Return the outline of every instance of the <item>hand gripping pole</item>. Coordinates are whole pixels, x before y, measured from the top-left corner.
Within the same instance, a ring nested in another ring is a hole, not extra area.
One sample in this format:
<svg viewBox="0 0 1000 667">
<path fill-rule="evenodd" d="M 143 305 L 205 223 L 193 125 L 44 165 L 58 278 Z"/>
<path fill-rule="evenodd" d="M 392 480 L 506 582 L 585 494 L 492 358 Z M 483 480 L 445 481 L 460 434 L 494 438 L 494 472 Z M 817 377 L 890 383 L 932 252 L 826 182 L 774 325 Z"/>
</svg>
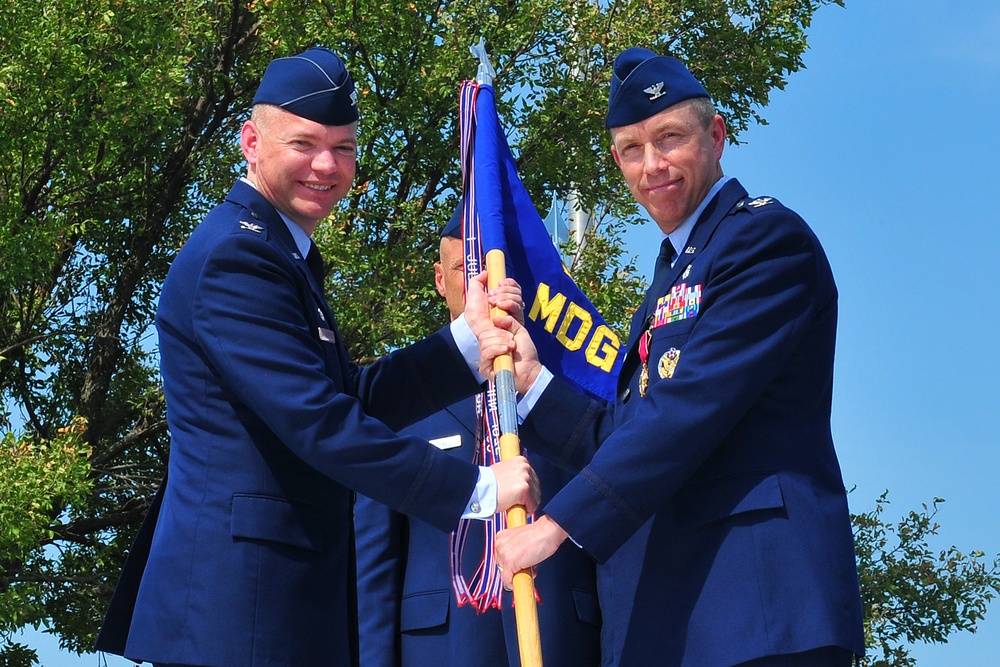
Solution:
<svg viewBox="0 0 1000 667">
<path fill-rule="evenodd" d="M 514 573 L 512 583 L 521 663 L 522 667 L 543 667 L 536 601 L 533 577 L 529 569 Z M 495 384 L 501 433 L 500 440 L 501 460 L 519 456 L 521 452 L 517 427 L 516 395 L 513 358 L 510 353 L 494 359 Z M 487 252 L 486 261 L 489 290 L 495 290 L 506 276 L 506 266 L 503 251 L 495 249 Z M 513 528 L 527 525 L 527 514 L 524 506 L 516 505 L 508 509 L 506 515 L 508 527 Z M 499 309 L 494 307 L 492 315 L 505 314 Z"/>
</svg>

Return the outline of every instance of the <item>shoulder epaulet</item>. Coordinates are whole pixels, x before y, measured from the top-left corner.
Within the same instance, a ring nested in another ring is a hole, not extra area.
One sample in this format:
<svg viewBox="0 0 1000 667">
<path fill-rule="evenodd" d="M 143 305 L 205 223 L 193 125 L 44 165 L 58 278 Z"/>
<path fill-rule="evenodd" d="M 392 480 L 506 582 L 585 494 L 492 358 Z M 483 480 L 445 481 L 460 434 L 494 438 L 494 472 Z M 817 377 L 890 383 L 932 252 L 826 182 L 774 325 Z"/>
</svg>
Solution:
<svg viewBox="0 0 1000 667">
<path fill-rule="evenodd" d="M 241 214 L 237 221 L 237 231 L 266 235 L 267 226 L 253 210 L 244 210 Z"/>
<path fill-rule="evenodd" d="M 264 230 L 264 226 L 255 222 L 244 220 L 239 220 L 239 225 L 241 229 L 260 234 Z"/>
<path fill-rule="evenodd" d="M 744 210 L 749 212 L 753 212 L 767 207 L 776 206 L 781 206 L 780 202 L 773 197 L 763 196 L 754 198 L 746 197 L 737 202 L 736 207 L 737 210 Z"/>
</svg>

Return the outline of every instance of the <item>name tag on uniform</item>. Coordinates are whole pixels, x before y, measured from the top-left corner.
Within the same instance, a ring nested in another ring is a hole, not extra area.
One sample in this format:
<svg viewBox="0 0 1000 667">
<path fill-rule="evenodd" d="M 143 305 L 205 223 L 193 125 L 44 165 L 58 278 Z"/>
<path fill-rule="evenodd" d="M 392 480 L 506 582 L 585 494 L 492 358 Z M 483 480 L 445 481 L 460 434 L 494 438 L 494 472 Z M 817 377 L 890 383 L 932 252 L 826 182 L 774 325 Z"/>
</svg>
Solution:
<svg viewBox="0 0 1000 667">
<path fill-rule="evenodd" d="M 319 339 L 324 342 L 335 343 L 336 341 L 336 335 L 334 331 L 321 327 L 317 327 L 318 331 Z"/>
<path fill-rule="evenodd" d="M 449 436 L 430 440 L 429 443 L 442 450 L 447 450 L 460 447 L 462 443 L 460 434 L 457 434 Z"/>
</svg>

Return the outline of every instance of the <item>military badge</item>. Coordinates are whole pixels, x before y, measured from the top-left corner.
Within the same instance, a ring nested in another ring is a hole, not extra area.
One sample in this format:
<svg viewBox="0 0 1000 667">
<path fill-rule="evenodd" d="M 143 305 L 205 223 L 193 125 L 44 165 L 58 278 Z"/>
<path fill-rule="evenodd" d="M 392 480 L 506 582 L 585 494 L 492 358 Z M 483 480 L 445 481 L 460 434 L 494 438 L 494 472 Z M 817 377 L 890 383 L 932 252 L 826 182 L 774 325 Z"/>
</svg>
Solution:
<svg viewBox="0 0 1000 667">
<path fill-rule="evenodd" d="M 256 233 L 260 233 L 264 228 L 260 225 L 247 221 L 240 220 L 239 223 L 242 228 Z"/>
<path fill-rule="evenodd" d="M 645 396 L 648 386 L 649 376 L 648 369 L 649 347 L 651 339 L 651 330 L 647 328 L 643 333 L 639 342 L 639 356 L 641 363 L 640 375 L 638 382 L 638 389 L 641 397 Z"/>
<path fill-rule="evenodd" d="M 648 388 L 648 383 L 649 377 L 647 364 L 643 362 L 638 383 L 638 389 L 640 397 L 644 397 Z"/>
<path fill-rule="evenodd" d="M 664 82 L 660 81 L 642 90 L 649 95 L 649 100 L 653 101 L 666 94 L 664 90 Z"/>
<path fill-rule="evenodd" d="M 672 378 L 678 361 L 680 357 L 680 350 L 672 347 L 665 352 L 661 357 L 658 363 L 658 372 L 661 379 L 668 379 Z"/>
<path fill-rule="evenodd" d="M 657 300 L 650 326 L 654 328 L 681 320 L 697 317 L 699 312 L 702 298 L 702 284 L 690 286 L 686 283 L 681 283 L 671 288 L 671 292 Z"/>
</svg>

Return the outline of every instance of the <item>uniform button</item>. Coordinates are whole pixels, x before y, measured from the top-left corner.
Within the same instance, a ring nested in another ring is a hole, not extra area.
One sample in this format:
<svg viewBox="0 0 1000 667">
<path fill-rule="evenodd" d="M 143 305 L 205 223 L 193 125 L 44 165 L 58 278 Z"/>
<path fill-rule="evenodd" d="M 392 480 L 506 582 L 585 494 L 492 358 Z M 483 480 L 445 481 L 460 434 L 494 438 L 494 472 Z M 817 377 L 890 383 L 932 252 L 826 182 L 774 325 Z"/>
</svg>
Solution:
<svg viewBox="0 0 1000 667">
<path fill-rule="evenodd" d="M 630 388 L 626 388 L 624 392 L 622 393 L 621 397 L 621 401 L 623 404 L 628 402 L 630 398 L 631 394 L 631 390 Z"/>
<path fill-rule="evenodd" d="M 474 514 L 479 514 L 481 510 L 481 505 L 477 502 L 473 502 L 470 507 L 471 512 Z"/>
</svg>

